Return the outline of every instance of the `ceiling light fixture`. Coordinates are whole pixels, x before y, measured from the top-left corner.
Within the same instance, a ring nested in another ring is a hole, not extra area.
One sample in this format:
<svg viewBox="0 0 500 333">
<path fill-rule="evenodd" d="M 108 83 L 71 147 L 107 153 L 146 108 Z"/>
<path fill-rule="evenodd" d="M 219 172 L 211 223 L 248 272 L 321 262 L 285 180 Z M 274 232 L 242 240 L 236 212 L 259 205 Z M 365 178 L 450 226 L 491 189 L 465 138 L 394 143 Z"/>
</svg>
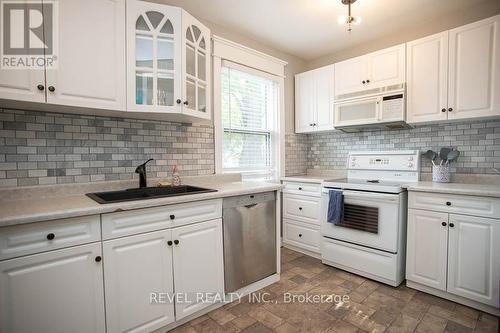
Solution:
<svg viewBox="0 0 500 333">
<path fill-rule="evenodd" d="M 352 26 L 353 24 L 357 25 L 361 23 L 361 17 L 359 16 L 352 16 L 351 11 L 351 4 L 352 4 L 357 1 L 355 0 L 341 0 L 342 4 L 347 5 L 348 7 L 348 16 L 339 16 L 338 21 L 339 24 L 348 26 L 347 27 L 347 31 L 350 33 L 352 30 Z"/>
</svg>

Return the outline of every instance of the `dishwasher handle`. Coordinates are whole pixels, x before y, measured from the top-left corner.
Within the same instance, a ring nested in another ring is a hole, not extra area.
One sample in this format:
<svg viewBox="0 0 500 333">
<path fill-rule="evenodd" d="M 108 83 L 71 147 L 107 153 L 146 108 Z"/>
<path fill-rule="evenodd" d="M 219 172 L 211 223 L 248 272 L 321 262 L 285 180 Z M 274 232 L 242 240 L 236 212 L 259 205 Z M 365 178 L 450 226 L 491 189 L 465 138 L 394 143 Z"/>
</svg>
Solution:
<svg viewBox="0 0 500 333">
<path fill-rule="evenodd" d="M 246 205 L 243 207 L 250 208 L 254 207 L 258 204 L 256 203 L 252 204 Z"/>
</svg>

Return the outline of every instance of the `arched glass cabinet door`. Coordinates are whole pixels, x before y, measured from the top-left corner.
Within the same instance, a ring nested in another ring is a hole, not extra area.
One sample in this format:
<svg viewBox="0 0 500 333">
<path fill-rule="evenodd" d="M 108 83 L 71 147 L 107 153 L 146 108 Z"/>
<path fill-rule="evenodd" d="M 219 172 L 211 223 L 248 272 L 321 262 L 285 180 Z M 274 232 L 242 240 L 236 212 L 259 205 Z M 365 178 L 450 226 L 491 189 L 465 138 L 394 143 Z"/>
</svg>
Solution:
<svg viewBox="0 0 500 333">
<path fill-rule="evenodd" d="M 130 1 L 132 8 L 127 7 L 129 19 L 128 36 L 129 47 L 128 62 L 129 86 L 129 104 L 135 105 L 135 109 L 153 111 L 164 111 L 170 108 L 179 108 L 177 101 L 181 96 L 180 89 L 180 49 L 179 36 L 181 28 L 180 22 L 181 11 L 174 7 L 160 5 L 144 2 Z"/>
<path fill-rule="evenodd" d="M 185 47 L 184 52 L 184 85 L 183 89 L 184 93 L 184 108 L 186 112 L 193 112 L 208 118 L 210 117 L 209 110 L 209 95 L 210 91 L 209 87 L 210 65 L 210 31 L 195 19 L 188 15 L 188 20 L 183 17 L 184 33 L 184 43 Z"/>
</svg>

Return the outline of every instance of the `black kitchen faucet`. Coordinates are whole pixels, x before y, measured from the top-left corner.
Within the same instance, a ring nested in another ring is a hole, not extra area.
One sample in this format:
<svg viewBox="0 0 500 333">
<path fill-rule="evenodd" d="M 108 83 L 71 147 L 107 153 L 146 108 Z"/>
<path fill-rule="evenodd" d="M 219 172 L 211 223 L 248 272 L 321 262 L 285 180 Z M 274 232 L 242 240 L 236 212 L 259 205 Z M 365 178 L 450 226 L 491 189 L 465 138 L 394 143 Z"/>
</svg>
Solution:
<svg viewBox="0 0 500 333">
<path fill-rule="evenodd" d="M 147 161 L 140 165 L 136 167 L 135 173 L 138 173 L 139 175 L 139 187 L 142 188 L 147 187 L 146 165 L 146 164 L 155 159 L 148 159 Z"/>
</svg>

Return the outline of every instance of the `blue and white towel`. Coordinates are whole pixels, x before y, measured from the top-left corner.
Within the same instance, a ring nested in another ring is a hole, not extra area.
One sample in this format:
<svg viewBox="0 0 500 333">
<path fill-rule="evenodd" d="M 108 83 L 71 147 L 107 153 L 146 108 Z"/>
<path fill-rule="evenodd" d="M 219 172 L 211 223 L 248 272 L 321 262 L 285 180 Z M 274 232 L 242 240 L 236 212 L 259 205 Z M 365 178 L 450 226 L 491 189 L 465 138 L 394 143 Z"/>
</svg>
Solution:
<svg viewBox="0 0 500 333">
<path fill-rule="evenodd" d="M 342 223 L 343 219 L 344 204 L 343 199 L 343 192 L 340 190 L 330 190 L 329 193 L 328 211 L 327 216 L 327 222 L 332 223 L 336 225 Z"/>
</svg>

